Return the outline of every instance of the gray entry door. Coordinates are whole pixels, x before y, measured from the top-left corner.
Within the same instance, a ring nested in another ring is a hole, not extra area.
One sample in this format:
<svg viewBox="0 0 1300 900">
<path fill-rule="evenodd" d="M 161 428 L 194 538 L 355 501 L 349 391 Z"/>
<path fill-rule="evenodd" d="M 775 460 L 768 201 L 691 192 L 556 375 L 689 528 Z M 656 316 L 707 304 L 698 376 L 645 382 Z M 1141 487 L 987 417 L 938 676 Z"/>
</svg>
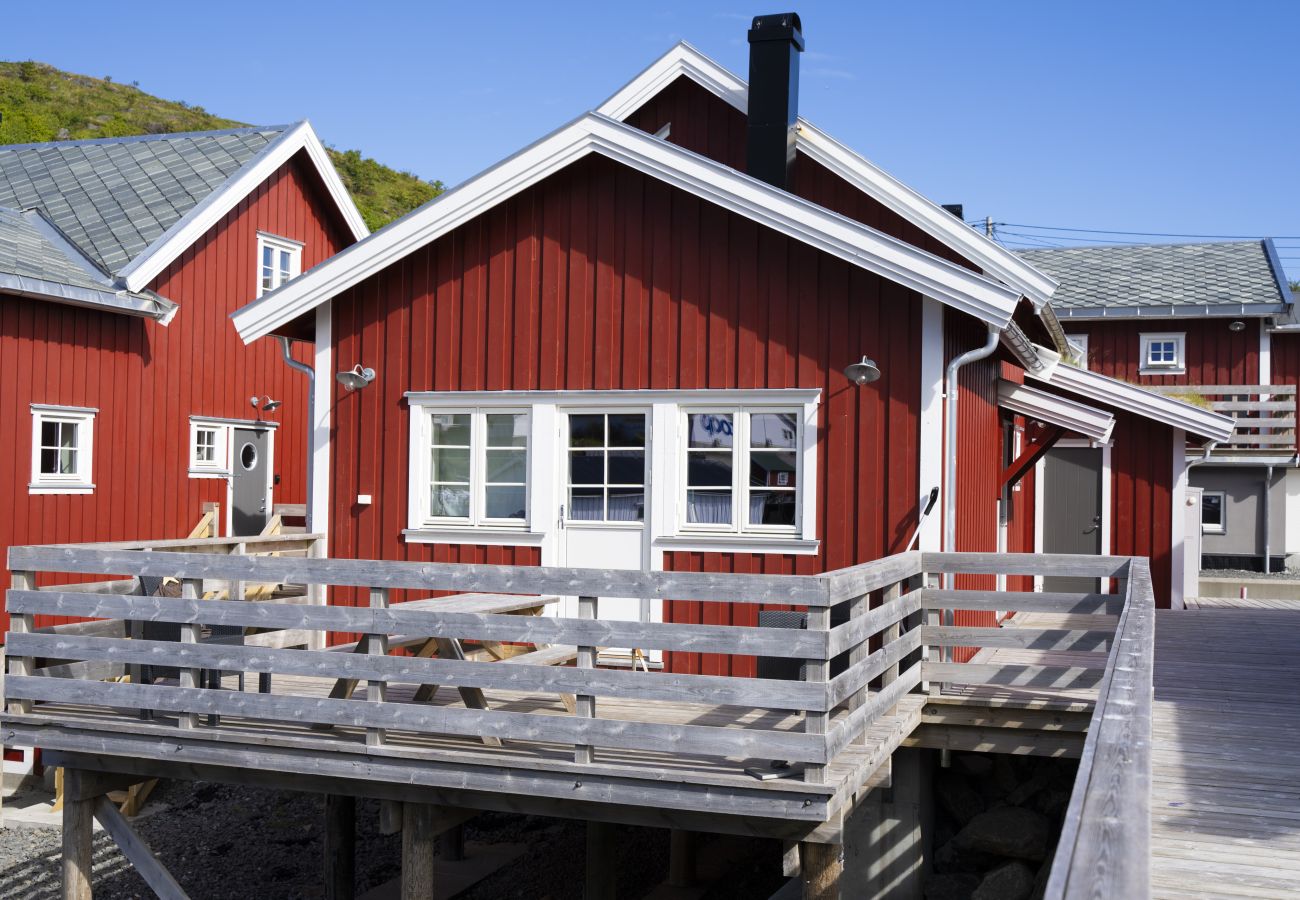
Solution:
<svg viewBox="0 0 1300 900">
<path fill-rule="evenodd" d="M 268 522 L 270 516 L 269 475 L 272 463 L 269 450 L 269 432 L 265 430 L 242 429 L 236 428 L 233 432 L 232 473 L 233 477 L 232 526 L 233 535 L 258 535 Z"/>
<path fill-rule="evenodd" d="M 1102 553 L 1101 504 L 1102 450 L 1098 448 L 1054 448 L 1044 457 L 1044 479 L 1039 495 L 1043 504 L 1043 552 L 1098 555 Z M 1100 590 L 1098 579 L 1063 577 L 1044 577 L 1044 591 L 1093 592 Z"/>
</svg>

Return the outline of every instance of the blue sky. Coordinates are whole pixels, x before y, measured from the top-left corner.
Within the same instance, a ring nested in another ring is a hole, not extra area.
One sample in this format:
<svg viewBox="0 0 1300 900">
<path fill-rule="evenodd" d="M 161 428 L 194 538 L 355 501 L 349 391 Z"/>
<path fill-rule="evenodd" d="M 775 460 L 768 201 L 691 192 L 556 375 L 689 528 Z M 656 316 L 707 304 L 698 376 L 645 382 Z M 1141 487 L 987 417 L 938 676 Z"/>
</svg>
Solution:
<svg viewBox="0 0 1300 900">
<path fill-rule="evenodd" d="M 990 216 L 998 222 L 1127 231 L 1292 236 L 1279 242 L 1292 279 L 1300 275 L 1300 3 L 1283 0 L 1147 0 L 1068 2 L 806 2 L 792 5 L 802 16 L 808 51 L 802 60 L 802 114 L 938 202 L 962 202 L 968 218 Z M 8 3 L 0 33 L 0 59 L 38 59 L 71 71 L 112 78 L 237 119 L 264 124 L 310 118 L 326 142 L 453 185 L 594 106 L 682 38 L 743 76 L 748 64 L 744 33 L 751 15 L 786 6 L 691 3 L 556 3 L 278 2 L 97 2 Z M 1057 242 L 1068 234 L 1002 226 L 1008 242 Z"/>
</svg>

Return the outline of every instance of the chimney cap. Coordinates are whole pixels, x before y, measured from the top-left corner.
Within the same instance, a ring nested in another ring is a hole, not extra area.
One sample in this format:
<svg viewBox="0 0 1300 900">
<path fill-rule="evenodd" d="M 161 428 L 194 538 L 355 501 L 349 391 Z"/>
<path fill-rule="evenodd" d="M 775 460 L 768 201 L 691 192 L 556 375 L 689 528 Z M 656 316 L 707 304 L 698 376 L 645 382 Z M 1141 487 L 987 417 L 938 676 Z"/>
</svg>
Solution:
<svg viewBox="0 0 1300 900">
<path fill-rule="evenodd" d="M 764 41 L 787 41 L 793 44 L 797 50 L 803 51 L 805 42 L 802 34 L 800 18 L 796 12 L 783 13 L 754 16 L 748 35 L 749 44 Z"/>
</svg>

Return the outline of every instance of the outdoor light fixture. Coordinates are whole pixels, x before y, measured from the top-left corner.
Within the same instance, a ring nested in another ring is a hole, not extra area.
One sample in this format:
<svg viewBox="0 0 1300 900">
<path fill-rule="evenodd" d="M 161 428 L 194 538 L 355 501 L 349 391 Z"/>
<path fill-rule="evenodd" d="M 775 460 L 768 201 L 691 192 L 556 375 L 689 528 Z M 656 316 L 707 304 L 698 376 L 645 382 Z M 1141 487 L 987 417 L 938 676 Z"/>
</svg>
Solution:
<svg viewBox="0 0 1300 900">
<path fill-rule="evenodd" d="M 249 402 L 252 407 L 259 410 L 259 414 L 262 412 L 271 412 L 278 408 L 282 405 L 282 401 L 270 398 L 268 394 L 260 397 L 256 396 L 251 397 Z"/>
<path fill-rule="evenodd" d="M 1240 320 L 1235 320 L 1229 324 L 1229 330 L 1234 333 L 1243 331 L 1245 328 L 1245 323 Z"/>
<path fill-rule="evenodd" d="M 861 386 L 874 382 L 880 378 L 881 372 L 873 360 L 864 355 L 860 361 L 849 365 L 842 372 L 848 380 L 856 385 Z"/>
<path fill-rule="evenodd" d="M 357 364 L 353 369 L 337 373 L 336 378 L 347 390 L 354 391 L 365 387 L 373 381 L 376 375 L 373 369 Z"/>
</svg>

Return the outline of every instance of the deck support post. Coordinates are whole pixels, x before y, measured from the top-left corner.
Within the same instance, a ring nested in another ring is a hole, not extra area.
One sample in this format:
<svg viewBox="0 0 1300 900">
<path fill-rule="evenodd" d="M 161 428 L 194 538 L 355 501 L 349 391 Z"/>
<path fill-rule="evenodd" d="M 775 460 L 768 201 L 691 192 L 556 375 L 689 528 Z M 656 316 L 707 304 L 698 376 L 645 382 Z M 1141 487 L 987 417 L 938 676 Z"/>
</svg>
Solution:
<svg viewBox="0 0 1300 900">
<path fill-rule="evenodd" d="M 94 808 L 97 798 L 84 796 L 81 774 L 79 770 L 65 770 L 65 795 L 63 808 L 62 837 L 62 900 L 92 900 L 91 876 Z"/>
<path fill-rule="evenodd" d="M 855 896 L 868 900 L 891 900 L 921 896 L 931 854 L 928 844 L 932 837 L 930 788 L 932 776 L 933 750 L 899 749 L 893 754 L 891 766 L 891 788 L 872 790 L 846 819 L 844 828 L 845 882 L 854 886 Z"/>
<path fill-rule="evenodd" d="M 462 824 L 457 824 L 444 831 L 440 837 L 440 855 L 443 860 L 450 862 L 456 862 L 465 860 L 465 841 L 464 828 Z"/>
<path fill-rule="evenodd" d="M 353 900 L 355 887 L 356 807 L 355 797 L 333 794 L 325 794 L 324 860 L 325 900 Z"/>
<path fill-rule="evenodd" d="M 401 900 L 431 900 L 434 895 L 434 865 L 436 836 L 435 820 L 436 807 L 430 804 L 416 803 L 403 803 L 402 823 Z"/>
<path fill-rule="evenodd" d="M 801 872 L 803 887 L 803 900 L 840 900 L 840 879 L 843 869 L 843 845 L 806 842 L 802 842 L 800 846 Z"/>
<path fill-rule="evenodd" d="M 615 900 L 617 887 L 617 843 L 615 837 L 615 826 L 607 823 L 588 820 L 586 824 L 586 876 L 584 900 Z"/>
<path fill-rule="evenodd" d="M 697 835 L 693 832 L 681 829 L 670 829 L 669 870 L 667 882 L 671 887 L 690 887 L 695 881 Z"/>
</svg>

